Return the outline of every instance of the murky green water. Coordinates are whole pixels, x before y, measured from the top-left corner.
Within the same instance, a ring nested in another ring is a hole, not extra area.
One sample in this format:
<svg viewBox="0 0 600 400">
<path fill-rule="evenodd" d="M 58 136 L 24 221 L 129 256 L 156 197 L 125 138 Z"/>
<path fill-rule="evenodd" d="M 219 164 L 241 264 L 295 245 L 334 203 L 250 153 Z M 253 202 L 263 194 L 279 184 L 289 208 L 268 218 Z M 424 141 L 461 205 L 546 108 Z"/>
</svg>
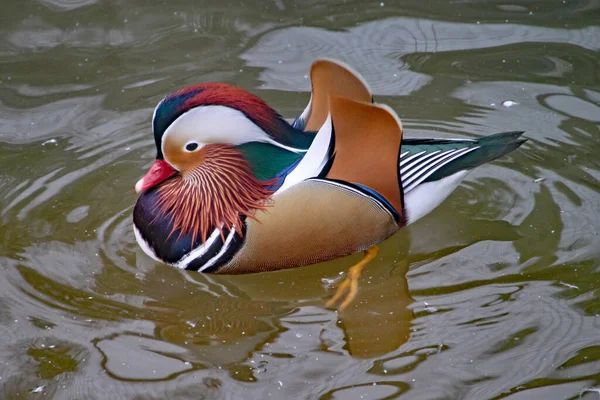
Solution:
<svg viewBox="0 0 600 400">
<path fill-rule="evenodd" d="M 596 0 L 478 1 L 408 0 L 397 6 L 390 1 L 196 1 L 3 0 L 0 21 L 0 394 L 1 399 L 197 399 L 201 398 L 420 399 L 595 399 L 600 385 L 600 159 L 600 2 Z M 500 131 L 526 130 L 529 142 L 510 156 L 478 169 L 434 213 L 385 242 L 377 260 L 365 272 L 355 306 L 340 315 L 323 307 L 341 273 L 357 260 L 356 256 L 295 270 L 246 276 L 211 276 L 181 272 L 153 262 L 136 247 L 131 227 L 133 185 L 151 163 L 155 152 L 150 130 L 151 111 L 161 97 L 174 89 L 197 82 L 223 81 L 237 84 L 262 96 L 286 117 L 298 115 L 308 99 L 308 66 L 318 56 L 336 57 L 351 64 L 369 79 L 379 100 L 391 104 L 403 118 L 406 136 L 483 136 Z"/>
</svg>

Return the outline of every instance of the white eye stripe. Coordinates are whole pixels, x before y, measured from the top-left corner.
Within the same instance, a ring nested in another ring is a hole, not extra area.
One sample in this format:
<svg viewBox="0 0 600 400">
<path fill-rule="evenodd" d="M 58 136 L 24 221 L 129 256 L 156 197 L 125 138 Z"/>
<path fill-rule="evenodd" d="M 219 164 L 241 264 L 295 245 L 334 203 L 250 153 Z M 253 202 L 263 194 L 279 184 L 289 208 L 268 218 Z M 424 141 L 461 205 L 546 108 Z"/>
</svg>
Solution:
<svg viewBox="0 0 600 400">
<path fill-rule="evenodd" d="M 238 145 L 250 142 L 257 142 L 268 143 L 281 148 L 298 153 L 305 153 L 307 149 L 299 149 L 284 145 L 274 140 L 264 131 L 247 117 L 241 111 L 224 106 L 216 106 L 212 105 L 195 107 L 185 112 L 169 125 L 162 136 L 161 143 L 161 148 L 164 154 L 165 143 L 171 137 L 181 140 L 190 140 L 194 139 L 200 144 L 220 143 Z"/>
</svg>

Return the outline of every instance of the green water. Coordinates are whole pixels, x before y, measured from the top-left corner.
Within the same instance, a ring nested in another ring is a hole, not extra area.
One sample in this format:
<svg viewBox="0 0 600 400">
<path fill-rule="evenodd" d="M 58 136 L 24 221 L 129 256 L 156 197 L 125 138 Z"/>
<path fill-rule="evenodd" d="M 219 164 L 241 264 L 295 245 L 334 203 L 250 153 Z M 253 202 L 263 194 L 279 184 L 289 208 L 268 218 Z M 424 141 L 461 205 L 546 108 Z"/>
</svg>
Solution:
<svg viewBox="0 0 600 400">
<path fill-rule="evenodd" d="M 597 399 L 600 386 L 600 158 L 600 1 L 433 1 L 197 1 L 3 0 L 0 21 L 0 399 L 490 399 Z M 289 271 L 242 276 L 214 276 L 182 272 L 153 262 L 138 249 L 132 231 L 133 186 L 152 162 L 155 152 L 150 129 L 152 110 L 161 97 L 179 87 L 206 81 L 232 82 L 259 95 L 289 119 L 301 112 L 309 97 L 308 67 L 319 55 L 342 59 L 364 74 L 379 101 L 389 103 L 403 119 L 406 136 L 477 137 L 502 131 L 526 130 L 527 143 L 511 155 L 474 171 L 436 211 L 384 243 L 377 259 L 364 273 L 355 304 L 340 315 L 324 307 L 341 275 L 359 256 Z"/>
</svg>

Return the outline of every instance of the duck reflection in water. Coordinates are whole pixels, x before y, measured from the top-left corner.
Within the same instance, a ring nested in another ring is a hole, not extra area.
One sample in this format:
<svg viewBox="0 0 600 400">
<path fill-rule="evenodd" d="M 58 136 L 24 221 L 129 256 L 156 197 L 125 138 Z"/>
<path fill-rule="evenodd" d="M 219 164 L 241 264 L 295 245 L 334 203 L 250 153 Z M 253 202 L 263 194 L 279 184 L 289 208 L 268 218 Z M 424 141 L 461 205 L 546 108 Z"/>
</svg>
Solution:
<svg viewBox="0 0 600 400">
<path fill-rule="evenodd" d="M 329 297 L 334 283 L 341 275 L 349 260 L 345 258 L 304 268 L 260 274 L 238 275 L 234 276 L 190 273 L 182 274 L 172 269 L 161 266 L 154 268 L 155 264 L 142 257 L 137 258 L 140 270 L 152 269 L 146 273 L 145 292 L 159 294 L 155 299 L 146 301 L 145 306 L 156 313 L 156 338 L 188 349 L 188 361 L 206 366 L 228 365 L 245 361 L 253 352 L 278 353 L 283 357 L 294 355 L 300 345 L 320 351 L 346 353 L 356 357 L 375 357 L 397 349 L 409 339 L 412 313 L 408 306 L 413 302 L 409 295 L 405 275 L 407 270 L 408 234 L 401 233 L 383 244 L 380 256 L 363 278 L 360 291 L 351 305 L 342 314 L 323 308 L 323 299 Z"/>
</svg>

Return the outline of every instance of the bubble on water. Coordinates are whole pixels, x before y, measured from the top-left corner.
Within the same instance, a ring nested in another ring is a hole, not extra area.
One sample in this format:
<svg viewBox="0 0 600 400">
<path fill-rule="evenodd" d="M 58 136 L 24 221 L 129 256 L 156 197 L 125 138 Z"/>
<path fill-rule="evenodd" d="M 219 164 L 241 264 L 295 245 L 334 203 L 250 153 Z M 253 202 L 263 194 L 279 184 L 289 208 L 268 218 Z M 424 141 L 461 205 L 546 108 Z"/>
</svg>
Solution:
<svg viewBox="0 0 600 400">
<path fill-rule="evenodd" d="M 41 385 L 36 388 L 30 391 L 33 393 L 38 393 L 42 392 L 45 387 L 46 386 Z"/>
<path fill-rule="evenodd" d="M 334 278 L 328 278 L 326 277 L 321 279 L 321 286 L 325 289 L 330 289 L 336 285 L 340 280 L 342 276 L 338 276 Z"/>
<path fill-rule="evenodd" d="M 519 104 L 520 103 L 511 100 L 507 100 L 502 103 L 502 105 L 505 107 L 511 107 Z"/>
</svg>

